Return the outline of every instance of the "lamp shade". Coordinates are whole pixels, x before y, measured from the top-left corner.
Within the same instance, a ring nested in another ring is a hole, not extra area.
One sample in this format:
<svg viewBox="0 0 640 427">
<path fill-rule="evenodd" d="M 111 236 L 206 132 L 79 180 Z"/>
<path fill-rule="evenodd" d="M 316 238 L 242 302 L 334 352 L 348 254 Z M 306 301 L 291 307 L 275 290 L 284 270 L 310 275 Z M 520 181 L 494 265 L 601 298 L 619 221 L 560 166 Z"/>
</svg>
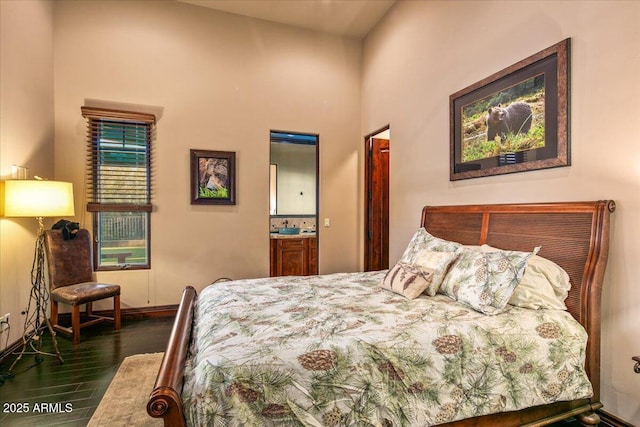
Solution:
<svg viewBox="0 0 640 427">
<path fill-rule="evenodd" d="M 4 184 L 5 189 L 4 200 L 4 216 L 9 217 L 51 217 L 74 216 L 74 204 L 72 183 L 56 181 L 38 180 L 7 180 Z"/>
</svg>

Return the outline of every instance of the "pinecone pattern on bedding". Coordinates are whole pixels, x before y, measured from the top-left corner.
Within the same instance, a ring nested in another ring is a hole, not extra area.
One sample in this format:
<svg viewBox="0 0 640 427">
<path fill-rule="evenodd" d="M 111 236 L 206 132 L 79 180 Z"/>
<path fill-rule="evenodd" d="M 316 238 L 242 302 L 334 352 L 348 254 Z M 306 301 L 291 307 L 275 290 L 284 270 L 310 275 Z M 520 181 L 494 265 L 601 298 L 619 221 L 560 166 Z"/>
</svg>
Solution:
<svg viewBox="0 0 640 427">
<path fill-rule="evenodd" d="M 388 375 L 389 379 L 396 380 L 401 380 L 404 378 L 405 374 L 403 370 L 395 366 L 389 361 L 385 361 L 377 365 L 378 370 L 382 373 Z"/>
<path fill-rule="evenodd" d="M 544 338 L 551 339 L 560 338 L 562 334 L 561 335 L 561 330 L 559 326 L 554 323 L 547 322 L 541 324 L 535 328 L 539 336 Z"/>
<path fill-rule="evenodd" d="M 446 335 L 433 340 L 432 344 L 435 346 L 437 352 L 441 354 L 455 354 L 459 352 L 461 348 L 461 339 L 456 335 Z"/>
<path fill-rule="evenodd" d="M 335 405 L 332 410 L 325 413 L 322 417 L 323 425 L 327 427 L 337 427 L 343 425 L 346 418 L 346 415 L 340 411 L 340 409 Z"/>
<path fill-rule="evenodd" d="M 281 418 L 289 414 L 289 409 L 281 405 L 277 404 L 268 404 L 262 409 L 261 413 L 264 417 L 272 419 Z"/>
<path fill-rule="evenodd" d="M 311 371 L 326 371 L 336 367 L 337 357 L 336 353 L 330 350 L 315 350 L 298 356 L 298 360 L 305 369 Z"/>
<path fill-rule="evenodd" d="M 450 420 L 455 416 L 457 412 L 455 404 L 451 403 L 447 403 L 442 406 L 435 419 L 438 424 L 446 422 Z"/>
<path fill-rule="evenodd" d="M 226 388 L 225 392 L 227 396 L 231 396 L 236 395 L 240 401 L 247 403 L 251 403 L 256 401 L 261 393 L 252 389 L 241 383 L 237 382 L 234 382 Z"/>
</svg>

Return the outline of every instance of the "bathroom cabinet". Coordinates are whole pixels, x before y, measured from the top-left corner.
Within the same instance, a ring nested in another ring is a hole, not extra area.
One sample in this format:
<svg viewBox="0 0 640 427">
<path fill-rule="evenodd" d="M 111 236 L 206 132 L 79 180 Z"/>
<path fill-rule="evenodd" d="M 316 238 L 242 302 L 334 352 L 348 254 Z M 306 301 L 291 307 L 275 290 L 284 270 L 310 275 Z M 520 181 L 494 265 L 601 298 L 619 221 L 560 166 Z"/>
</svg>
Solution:
<svg viewBox="0 0 640 427">
<path fill-rule="evenodd" d="M 318 274 L 317 259 L 317 241 L 316 237 L 284 237 L 272 237 L 270 240 L 270 274 L 272 277 L 279 276 L 302 276 Z"/>
</svg>

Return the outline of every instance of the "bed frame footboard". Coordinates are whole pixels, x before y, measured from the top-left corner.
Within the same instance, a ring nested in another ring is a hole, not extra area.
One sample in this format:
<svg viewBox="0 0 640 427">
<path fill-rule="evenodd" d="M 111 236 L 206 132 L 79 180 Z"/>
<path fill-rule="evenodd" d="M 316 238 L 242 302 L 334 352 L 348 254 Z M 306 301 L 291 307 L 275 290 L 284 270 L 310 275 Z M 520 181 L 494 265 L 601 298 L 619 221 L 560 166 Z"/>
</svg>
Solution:
<svg viewBox="0 0 640 427">
<path fill-rule="evenodd" d="M 170 337 L 153 390 L 150 395 L 147 405 L 147 413 L 154 418 L 163 418 L 165 427 L 182 427 L 186 426 L 181 395 L 183 380 L 183 375 L 191 334 L 194 310 L 197 294 L 195 288 L 189 286 L 184 289 L 179 307 Z"/>
</svg>

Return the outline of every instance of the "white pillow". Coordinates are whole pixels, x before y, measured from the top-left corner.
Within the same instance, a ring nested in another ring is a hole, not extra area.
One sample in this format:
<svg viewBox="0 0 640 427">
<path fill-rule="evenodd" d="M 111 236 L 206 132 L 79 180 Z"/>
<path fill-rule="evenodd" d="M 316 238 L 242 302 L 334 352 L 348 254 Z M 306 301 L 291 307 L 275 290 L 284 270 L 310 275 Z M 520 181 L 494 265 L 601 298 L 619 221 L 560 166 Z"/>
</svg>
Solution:
<svg viewBox="0 0 640 427">
<path fill-rule="evenodd" d="M 447 252 L 433 251 L 425 249 L 417 253 L 413 264 L 418 266 L 425 270 L 433 271 L 433 277 L 431 283 L 424 291 L 428 296 L 435 296 L 439 288 L 451 263 L 455 260 L 458 255 L 456 252 Z"/>
<path fill-rule="evenodd" d="M 462 249 L 462 245 L 456 242 L 449 241 L 433 236 L 427 232 L 425 228 L 420 228 L 414 235 L 408 245 L 399 262 L 409 263 L 413 263 L 418 253 L 423 250 L 427 250 L 443 252 L 457 252 Z"/>
<path fill-rule="evenodd" d="M 533 309 L 557 309 L 566 310 L 565 300 L 571 287 L 569 276 L 564 269 L 552 261 L 538 255 L 534 255 L 529 260 L 522 279 L 514 291 L 509 301 L 509 304 L 521 307 Z M 481 249 L 486 252 L 497 251 L 501 250 L 485 244 Z"/>
</svg>

